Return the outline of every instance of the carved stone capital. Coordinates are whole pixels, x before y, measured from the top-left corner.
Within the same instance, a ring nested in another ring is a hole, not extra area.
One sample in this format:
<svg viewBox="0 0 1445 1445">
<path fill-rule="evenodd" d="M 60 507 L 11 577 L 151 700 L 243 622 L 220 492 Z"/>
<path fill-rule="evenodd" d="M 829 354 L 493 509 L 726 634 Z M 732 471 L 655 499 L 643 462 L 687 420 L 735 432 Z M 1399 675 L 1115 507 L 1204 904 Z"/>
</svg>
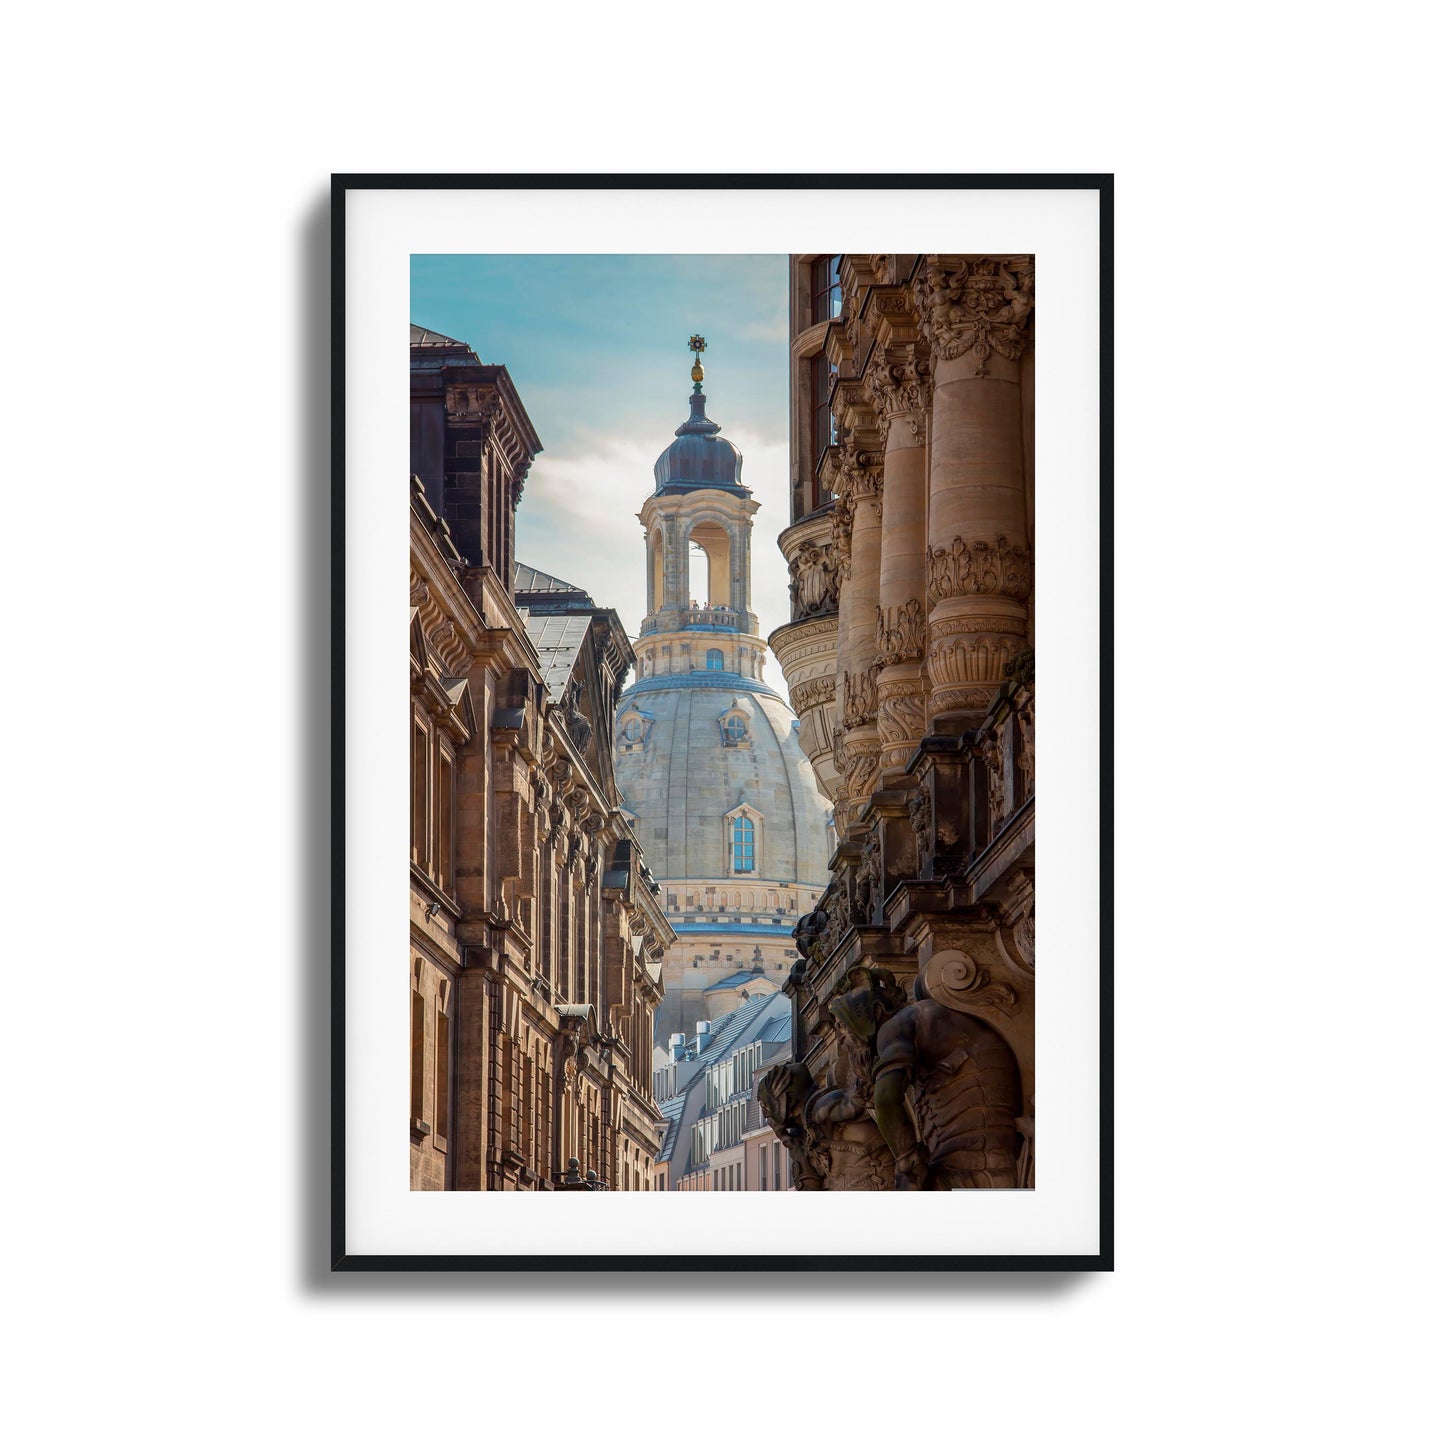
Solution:
<svg viewBox="0 0 1445 1445">
<path fill-rule="evenodd" d="M 838 448 L 838 495 L 855 505 L 862 499 L 881 496 L 883 483 L 882 466 L 883 457 L 880 451 L 867 449 L 845 442 Z"/>
<path fill-rule="evenodd" d="M 912 443 L 922 443 L 925 417 L 930 400 L 931 374 L 925 351 L 920 345 L 892 347 L 875 354 L 864 377 L 879 417 L 879 429 L 886 449 L 893 422 L 907 428 Z"/>
<path fill-rule="evenodd" d="M 1015 362 L 1022 357 L 1029 338 L 1029 325 L 1034 303 L 1034 266 L 1031 256 L 1011 259 L 983 258 L 963 261 L 956 269 L 933 263 L 925 264 L 913 283 L 921 315 L 920 328 L 931 347 L 936 361 L 952 360 L 971 354 L 975 363 L 974 376 L 989 377 L 988 361 L 992 353 Z"/>
</svg>

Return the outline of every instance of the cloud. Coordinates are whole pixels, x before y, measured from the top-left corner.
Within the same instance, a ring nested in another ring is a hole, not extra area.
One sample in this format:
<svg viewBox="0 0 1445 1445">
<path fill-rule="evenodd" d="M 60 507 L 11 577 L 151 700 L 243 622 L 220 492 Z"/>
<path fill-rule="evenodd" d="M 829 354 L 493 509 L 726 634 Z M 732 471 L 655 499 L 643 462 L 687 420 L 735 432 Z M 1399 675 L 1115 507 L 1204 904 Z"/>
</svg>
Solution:
<svg viewBox="0 0 1445 1445">
<path fill-rule="evenodd" d="M 546 451 L 534 462 L 517 515 L 517 559 L 586 588 L 600 605 L 616 609 L 629 635 L 635 637 L 646 610 L 646 576 L 643 531 L 637 515 L 653 488 L 653 466 L 665 441 L 640 441 L 636 434 L 577 433 L 563 449 Z M 789 619 L 788 572 L 775 540 L 788 521 L 788 446 L 747 430 L 727 431 L 744 456 L 743 479 L 760 505 L 752 533 L 752 602 L 764 636 Z M 770 656 L 764 678 L 786 696 L 782 671 Z"/>
</svg>

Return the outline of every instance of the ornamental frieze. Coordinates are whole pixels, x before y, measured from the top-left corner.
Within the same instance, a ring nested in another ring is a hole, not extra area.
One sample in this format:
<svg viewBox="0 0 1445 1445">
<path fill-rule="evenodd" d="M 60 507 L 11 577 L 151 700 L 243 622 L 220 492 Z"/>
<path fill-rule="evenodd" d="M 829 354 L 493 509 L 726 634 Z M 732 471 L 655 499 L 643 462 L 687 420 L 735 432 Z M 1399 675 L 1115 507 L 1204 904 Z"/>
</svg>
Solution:
<svg viewBox="0 0 1445 1445">
<path fill-rule="evenodd" d="M 985 257 L 952 271 L 936 265 L 925 266 L 913 285 L 922 315 L 920 328 L 938 360 L 952 360 L 970 353 L 976 362 L 974 376 L 989 377 L 988 358 L 992 352 L 1015 362 L 1022 356 L 1028 340 L 1028 324 L 1033 309 L 1034 267 L 1030 257 L 1008 262 Z"/>
<path fill-rule="evenodd" d="M 827 676 L 799 684 L 790 690 L 791 699 L 795 711 L 800 714 L 816 706 L 830 704 L 836 699 L 836 677 Z"/>
<path fill-rule="evenodd" d="M 455 423 L 488 426 L 501 409 L 501 400 L 493 389 L 464 386 L 449 386 L 446 391 L 445 404 L 447 419 Z"/>
<path fill-rule="evenodd" d="M 959 596 L 996 595 L 1023 601 L 1031 591 L 1031 567 L 1027 549 L 1002 536 L 991 539 L 955 537 L 949 545 L 930 549 L 927 557 L 928 595 L 932 603 Z"/>
<path fill-rule="evenodd" d="M 922 659 L 927 633 L 926 618 L 921 603 L 916 599 L 910 598 L 895 608 L 885 608 L 880 605 L 877 610 L 877 652 L 879 664 L 885 666 Z"/>
<path fill-rule="evenodd" d="M 935 686 L 976 682 L 1002 683 L 1006 663 L 1017 651 L 1015 639 L 1005 636 L 947 635 L 947 618 L 940 624 L 935 624 L 928 652 L 928 675 Z"/>
<path fill-rule="evenodd" d="M 930 705 L 934 714 L 953 711 L 972 712 L 986 712 L 995 697 L 995 690 L 987 688 L 961 688 L 939 687 L 930 694 Z"/>
</svg>

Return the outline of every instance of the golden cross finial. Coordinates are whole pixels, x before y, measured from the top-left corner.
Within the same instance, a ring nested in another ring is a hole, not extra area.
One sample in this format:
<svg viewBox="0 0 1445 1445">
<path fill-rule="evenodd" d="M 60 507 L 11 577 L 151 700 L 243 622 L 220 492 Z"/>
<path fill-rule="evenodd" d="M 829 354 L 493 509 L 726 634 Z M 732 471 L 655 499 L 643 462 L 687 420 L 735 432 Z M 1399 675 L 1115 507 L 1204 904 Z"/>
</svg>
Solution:
<svg viewBox="0 0 1445 1445">
<path fill-rule="evenodd" d="M 700 360 L 701 353 L 706 349 L 706 342 L 704 336 L 694 333 L 688 342 L 690 351 L 694 354 L 694 362 L 691 372 L 691 378 L 694 383 L 694 392 L 700 392 L 704 374 L 704 369 Z"/>
</svg>

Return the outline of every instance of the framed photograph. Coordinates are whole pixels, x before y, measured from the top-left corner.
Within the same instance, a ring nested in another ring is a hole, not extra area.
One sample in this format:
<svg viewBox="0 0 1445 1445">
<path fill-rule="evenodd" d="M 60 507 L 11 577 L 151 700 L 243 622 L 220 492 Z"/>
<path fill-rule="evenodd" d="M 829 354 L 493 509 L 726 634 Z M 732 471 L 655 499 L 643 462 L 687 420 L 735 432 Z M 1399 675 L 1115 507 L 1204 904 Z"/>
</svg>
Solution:
<svg viewBox="0 0 1445 1445">
<path fill-rule="evenodd" d="M 1095 1270 L 1112 1268 L 1111 176 L 374 176 L 333 177 L 334 533 L 333 1268 L 339 1270 Z"/>
</svg>

